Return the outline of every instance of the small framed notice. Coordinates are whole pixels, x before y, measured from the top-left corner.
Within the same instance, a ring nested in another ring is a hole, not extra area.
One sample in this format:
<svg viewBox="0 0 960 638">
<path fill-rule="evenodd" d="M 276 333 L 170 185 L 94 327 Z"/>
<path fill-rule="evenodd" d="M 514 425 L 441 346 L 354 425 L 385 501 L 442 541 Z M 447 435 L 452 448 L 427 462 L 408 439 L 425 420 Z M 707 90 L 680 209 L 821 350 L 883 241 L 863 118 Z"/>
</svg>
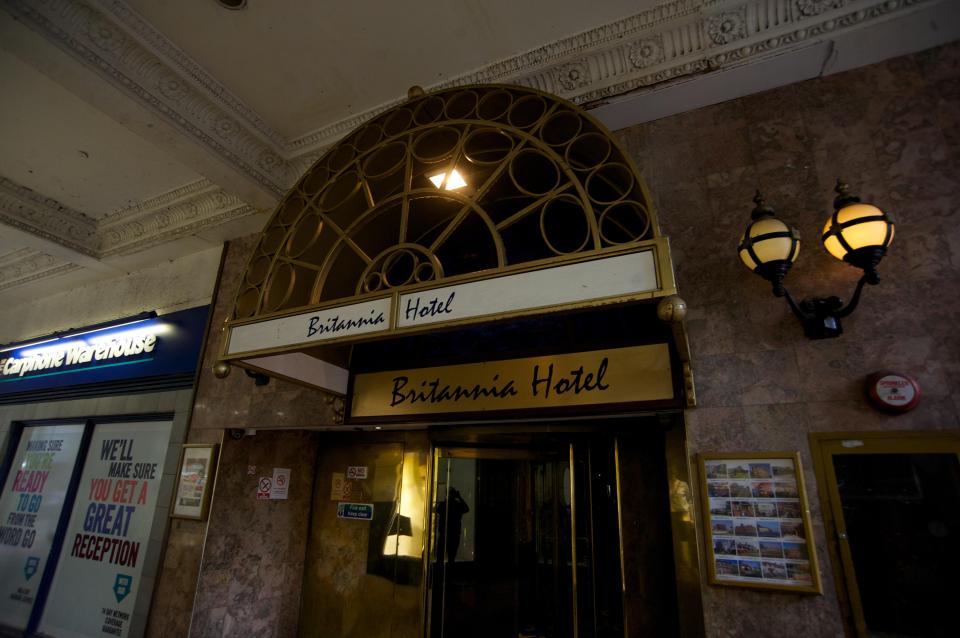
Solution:
<svg viewBox="0 0 960 638">
<path fill-rule="evenodd" d="M 172 517 L 202 520 L 207 518 L 210 497 L 215 475 L 218 445 L 214 444 L 188 444 L 183 446 L 174 504 L 171 515 Z"/>
<path fill-rule="evenodd" d="M 821 585 L 798 452 L 768 452 L 763 453 L 707 453 L 699 455 L 709 575 L 710 584 L 777 589 L 821 594 Z"/>
</svg>

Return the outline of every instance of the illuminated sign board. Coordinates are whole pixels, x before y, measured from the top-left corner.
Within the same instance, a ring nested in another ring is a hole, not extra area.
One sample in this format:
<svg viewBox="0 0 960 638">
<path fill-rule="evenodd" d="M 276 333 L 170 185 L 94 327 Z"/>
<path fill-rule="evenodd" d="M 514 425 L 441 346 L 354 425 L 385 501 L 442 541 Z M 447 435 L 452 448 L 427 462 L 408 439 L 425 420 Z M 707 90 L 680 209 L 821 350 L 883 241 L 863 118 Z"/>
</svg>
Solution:
<svg viewBox="0 0 960 638">
<path fill-rule="evenodd" d="M 23 376 L 47 370 L 52 370 L 115 360 L 124 361 L 149 359 L 157 344 L 157 334 L 163 332 L 165 325 L 151 325 L 141 328 L 136 328 L 119 333 L 93 337 L 89 340 L 81 339 L 68 339 L 61 343 L 24 348 L 18 351 L 17 355 L 6 358 L 0 358 L 0 377 Z"/>
<path fill-rule="evenodd" d="M 195 371 L 206 323 L 208 307 L 204 306 L 155 317 L 127 320 L 117 324 L 73 331 L 68 334 L 0 348 L 0 396 L 41 391 L 74 386 L 166 376 L 187 375 Z"/>
<path fill-rule="evenodd" d="M 476 413 L 501 410 L 568 407 L 670 400 L 674 398 L 669 349 L 665 343 L 623 348 L 405 370 L 359 374 L 355 376 L 351 409 L 351 418 L 403 416 L 465 412 Z"/>
</svg>

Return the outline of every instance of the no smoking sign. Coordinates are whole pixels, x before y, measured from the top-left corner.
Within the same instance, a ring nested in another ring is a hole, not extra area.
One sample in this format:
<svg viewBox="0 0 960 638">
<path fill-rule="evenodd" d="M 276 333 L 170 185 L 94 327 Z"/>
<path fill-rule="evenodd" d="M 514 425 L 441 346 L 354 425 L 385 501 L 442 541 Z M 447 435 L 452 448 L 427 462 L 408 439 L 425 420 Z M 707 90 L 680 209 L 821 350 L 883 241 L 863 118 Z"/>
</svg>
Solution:
<svg viewBox="0 0 960 638">
<path fill-rule="evenodd" d="M 288 498 L 291 470 L 288 468 L 273 468 L 273 476 L 259 477 L 257 485 L 257 499 L 266 500 L 285 500 Z"/>
</svg>

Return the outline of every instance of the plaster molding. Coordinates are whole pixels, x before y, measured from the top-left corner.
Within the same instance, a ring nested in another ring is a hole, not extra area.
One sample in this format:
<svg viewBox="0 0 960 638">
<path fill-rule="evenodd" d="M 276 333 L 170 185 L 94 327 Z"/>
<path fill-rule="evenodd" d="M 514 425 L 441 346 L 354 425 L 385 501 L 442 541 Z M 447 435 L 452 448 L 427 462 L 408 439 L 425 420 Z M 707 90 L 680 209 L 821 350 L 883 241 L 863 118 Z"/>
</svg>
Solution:
<svg viewBox="0 0 960 638">
<path fill-rule="evenodd" d="M 6 289 L 25 284 L 41 279 L 57 276 L 78 270 L 81 266 L 60 260 L 43 252 L 25 248 L 6 255 L 0 258 L 0 290 Z"/>
<path fill-rule="evenodd" d="M 208 180 L 200 180 L 193 183 L 129 207 L 117 211 L 102 219 L 98 225 L 100 258 L 130 253 L 195 233 L 231 220 L 256 213 L 255 209 Z"/>
<path fill-rule="evenodd" d="M 623 41 L 591 50 L 581 61 L 592 73 L 589 85 L 569 91 L 562 80 L 568 67 L 563 63 L 546 65 L 542 70 L 512 78 L 516 83 L 556 93 L 586 107 L 612 97 L 654 85 L 705 72 L 758 61 L 774 53 L 781 54 L 838 32 L 862 27 L 869 22 L 887 19 L 895 14 L 908 12 L 918 5 L 930 5 L 940 0 L 729 0 L 705 3 L 695 15 L 686 14 L 680 19 L 661 23 L 652 28 L 624 33 Z"/>
<path fill-rule="evenodd" d="M 56 243 L 87 256 L 95 257 L 97 252 L 97 234 L 96 221 L 80 212 L 72 209 L 51 198 L 46 197 L 26 187 L 0 176 L 0 222 Z"/>
<path fill-rule="evenodd" d="M 29 256 L 39 252 L 29 248 L 22 248 L 0 256 L 0 270 L 20 261 Z"/>
<path fill-rule="evenodd" d="M 912 10 L 916 6 L 933 4 L 941 0 L 675 0 L 625 19 L 569 37 L 428 87 L 433 90 L 475 83 L 513 83 L 554 93 L 586 107 L 615 96 L 684 77 L 760 60 L 774 52 L 781 53 L 836 32 L 860 27 L 869 22 Z M 405 100 L 399 99 L 322 128 L 286 143 L 292 159 L 302 152 L 305 159 L 318 157 L 322 151 L 364 122 Z M 307 162 L 296 162 L 298 168 Z"/>
<path fill-rule="evenodd" d="M 734 65 L 748 64 L 776 52 L 781 53 L 837 31 L 855 28 L 938 0 L 671 0 L 646 11 L 527 51 L 457 76 L 427 88 L 439 89 L 473 83 L 512 83 L 548 91 L 585 106 L 638 89 Z M 8 11 L 172 123 L 177 128 L 274 193 L 282 194 L 296 179 L 310 160 L 362 123 L 405 100 L 399 98 L 286 141 L 256 113 L 121 0 L 0 0 Z"/>
<path fill-rule="evenodd" d="M 183 53 L 131 9 L 119 2 L 88 0 L 0 0 L 9 13 L 86 65 L 105 79 L 150 108 L 194 141 L 212 151 L 271 192 L 281 194 L 292 181 L 287 162 L 273 145 L 277 134 L 269 130 L 259 117 L 205 73 Z"/>
<path fill-rule="evenodd" d="M 255 111 L 234 95 L 186 54 L 158 31 L 123 0 L 90 0 L 95 4 L 142 44 L 148 47 L 159 58 L 179 70 L 180 75 L 185 76 L 198 88 L 220 101 L 223 107 L 244 121 L 277 149 L 282 148 L 284 143 L 282 136 L 271 128 Z"/>
<path fill-rule="evenodd" d="M 114 211 L 98 221 L 0 176 L 0 222 L 39 236 L 98 260 L 128 254 L 197 233 L 225 222 L 256 213 L 255 209 L 208 180 L 199 180 L 137 204 Z M 26 268 L 28 263 L 39 263 L 34 252 L 24 248 L 28 252 L 16 251 L 0 259 L 0 270 L 12 268 Z M 10 279 L 0 274 L 0 282 Z M 44 271 L 51 275 L 62 272 Z M 40 268 L 34 268 L 38 277 Z"/>
</svg>

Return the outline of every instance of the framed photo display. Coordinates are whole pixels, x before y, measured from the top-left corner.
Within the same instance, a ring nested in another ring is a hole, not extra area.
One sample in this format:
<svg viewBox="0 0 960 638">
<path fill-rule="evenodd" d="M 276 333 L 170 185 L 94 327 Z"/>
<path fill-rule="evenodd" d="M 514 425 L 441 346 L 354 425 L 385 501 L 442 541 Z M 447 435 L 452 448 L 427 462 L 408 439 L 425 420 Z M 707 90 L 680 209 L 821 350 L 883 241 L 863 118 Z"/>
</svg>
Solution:
<svg viewBox="0 0 960 638">
<path fill-rule="evenodd" d="M 207 518 L 210 495 L 214 481 L 217 457 L 217 444 L 187 444 L 183 446 L 174 503 L 171 515 L 172 517 L 202 520 Z"/>
<path fill-rule="evenodd" d="M 811 531 L 799 452 L 767 452 L 763 453 L 706 453 L 699 455 L 709 575 L 710 584 L 764 588 L 821 594 L 819 571 Z"/>
</svg>

